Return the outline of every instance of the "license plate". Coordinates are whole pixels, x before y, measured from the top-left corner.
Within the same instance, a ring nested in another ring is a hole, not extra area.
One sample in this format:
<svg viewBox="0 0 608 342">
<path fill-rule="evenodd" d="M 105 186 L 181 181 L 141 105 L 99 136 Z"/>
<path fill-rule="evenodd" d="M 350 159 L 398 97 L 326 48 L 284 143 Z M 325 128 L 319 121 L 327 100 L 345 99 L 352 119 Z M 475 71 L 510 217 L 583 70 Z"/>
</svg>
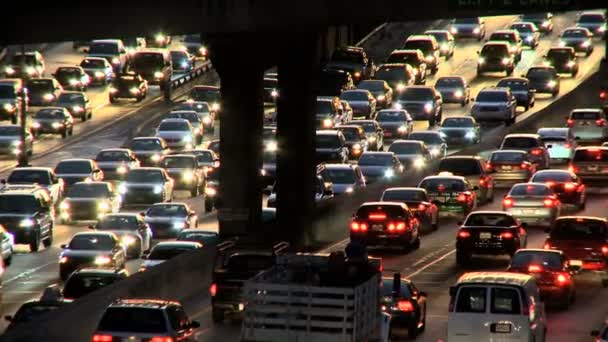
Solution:
<svg viewBox="0 0 608 342">
<path fill-rule="evenodd" d="M 513 167 L 509 165 L 506 165 L 502 166 L 502 169 L 505 170 L 511 170 L 512 168 Z"/>
<path fill-rule="evenodd" d="M 523 209 L 523 213 L 526 214 L 536 214 L 537 211 L 534 209 Z"/>
<path fill-rule="evenodd" d="M 589 122 L 585 121 L 583 121 L 579 124 L 582 126 L 588 126 L 589 124 Z"/>
<path fill-rule="evenodd" d="M 592 165 L 594 166 L 589 166 L 586 168 L 590 171 L 597 171 L 598 169 L 597 165 Z"/>
<path fill-rule="evenodd" d="M 509 324 L 501 323 L 497 323 L 495 326 L 495 332 L 500 333 L 510 333 L 511 331 L 511 325 Z"/>
<path fill-rule="evenodd" d="M 375 224 L 377 225 L 372 225 L 372 230 L 377 231 L 382 231 L 384 230 L 384 226 L 380 224 Z"/>
<path fill-rule="evenodd" d="M 384 132 L 384 136 L 388 136 L 388 137 L 392 136 L 392 133 L 390 132 Z"/>
<path fill-rule="evenodd" d="M 577 266 L 582 267 L 583 265 L 583 261 L 581 260 L 569 260 L 569 264 L 572 266 Z"/>
<path fill-rule="evenodd" d="M 480 239 L 484 240 L 488 240 L 491 239 L 492 235 L 492 234 L 487 232 L 483 232 L 479 234 Z"/>
</svg>

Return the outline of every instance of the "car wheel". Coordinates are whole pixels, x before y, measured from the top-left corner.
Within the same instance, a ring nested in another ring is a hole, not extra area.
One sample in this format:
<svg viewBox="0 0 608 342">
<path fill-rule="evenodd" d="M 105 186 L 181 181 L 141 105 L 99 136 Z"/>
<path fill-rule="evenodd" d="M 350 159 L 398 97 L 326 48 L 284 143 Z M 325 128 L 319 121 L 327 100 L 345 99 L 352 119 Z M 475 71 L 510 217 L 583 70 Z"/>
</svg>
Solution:
<svg viewBox="0 0 608 342">
<path fill-rule="evenodd" d="M 64 139 L 67 137 L 68 133 L 67 129 L 64 129 L 61 133 L 61 137 Z"/>
<path fill-rule="evenodd" d="M 199 192 L 199 190 L 198 186 L 194 186 L 196 187 L 192 188 L 190 192 L 191 196 L 191 197 L 195 197 L 198 196 Z"/>
<path fill-rule="evenodd" d="M 223 310 L 213 308 L 212 311 L 212 319 L 214 323 L 218 324 L 223 322 L 225 318 L 225 315 Z"/>
<path fill-rule="evenodd" d="M 53 242 L 53 227 L 49 228 L 48 236 L 42 241 L 45 248 L 47 248 L 51 246 Z"/>
<path fill-rule="evenodd" d="M 40 233 L 36 231 L 35 235 L 29 244 L 29 248 L 31 252 L 37 252 L 39 251 L 40 241 Z"/>
<path fill-rule="evenodd" d="M 477 70 L 476 76 L 478 77 L 483 76 L 483 72 L 481 68 L 478 67 Z"/>
<path fill-rule="evenodd" d="M 33 144 L 31 147 L 27 152 L 28 156 L 30 156 L 30 158 L 33 154 Z"/>
<path fill-rule="evenodd" d="M 205 204 L 204 208 L 205 212 L 211 212 L 213 209 L 213 202 L 209 201 L 210 200 L 205 200 Z"/>
<path fill-rule="evenodd" d="M 419 234 L 416 239 L 411 245 L 412 248 L 415 249 L 419 249 L 421 244 L 421 239 Z"/>
<path fill-rule="evenodd" d="M 113 96 L 109 96 L 109 102 L 113 104 L 117 101 L 115 99 Z"/>
<path fill-rule="evenodd" d="M 586 206 L 586 201 L 584 196 L 582 195 L 581 194 L 580 198 L 578 206 L 577 206 L 579 211 L 581 211 L 585 210 Z"/>
<path fill-rule="evenodd" d="M 461 100 L 461 107 L 465 107 L 468 101 L 467 100 L 463 100 L 462 102 Z"/>
<path fill-rule="evenodd" d="M 408 328 L 408 339 L 412 340 L 417 338 L 416 337 L 418 336 L 418 331 L 419 333 L 418 327 L 416 323 L 412 323 Z"/>
<path fill-rule="evenodd" d="M 141 241 L 139 241 L 139 246 L 133 250 L 132 254 L 129 256 L 133 259 L 138 259 L 141 257 L 142 253 L 142 249 L 143 242 Z"/>
<path fill-rule="evenodd" d="M 69 131 L 69 135 L 72 136 L 73 136 L 73 127 L 71 127 Z"/>
<path fill-rule="evenodd" d="M 60 270 L 59 274 L 60 278 L 62 281 L 66 281 L 70 274 L 66 271 L 62 270 Z"/>
<path fill-rule="evenodd" d="M 12 116 L 11 119 L 11 123 L 13 124 L 17 124 L 18 122 L 18 118 L 16 114 Z"/>
</svg>

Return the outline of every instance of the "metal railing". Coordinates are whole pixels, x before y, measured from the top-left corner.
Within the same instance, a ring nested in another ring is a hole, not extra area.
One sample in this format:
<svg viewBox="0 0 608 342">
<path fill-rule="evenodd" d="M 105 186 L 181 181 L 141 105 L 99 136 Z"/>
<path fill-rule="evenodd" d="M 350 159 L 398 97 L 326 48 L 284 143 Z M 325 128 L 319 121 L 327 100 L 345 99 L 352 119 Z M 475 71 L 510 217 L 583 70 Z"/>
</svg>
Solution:
<svg viewBox="0 0 608 342">
<path fill-rule="evenodd" d="M 207 72 L 212 68 L 212 64 L 210 60 L 205 60 L 203 63 L 197 66 L 190 71 L 182 74 L 175 78 L 171 79 L 169 87 L 164 87 L 163 96 L 166 101 L 171 101 L 171 97 L 175 89 L 177 89 L 189 83 L 202 75 Z"/>
</svg>

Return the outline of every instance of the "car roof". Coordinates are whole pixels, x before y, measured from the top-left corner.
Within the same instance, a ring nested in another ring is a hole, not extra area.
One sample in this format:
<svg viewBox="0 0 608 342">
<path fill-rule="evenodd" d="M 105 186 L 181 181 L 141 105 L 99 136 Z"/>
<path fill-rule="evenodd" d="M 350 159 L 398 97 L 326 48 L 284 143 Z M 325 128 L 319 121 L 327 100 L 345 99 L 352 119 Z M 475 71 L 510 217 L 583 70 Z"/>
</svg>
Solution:
<svg viewBox="0 0 608 342">
<path fill-rule="evenodd" d="M 508 92 L 511 90 L 507 87 L 504 87 L 494 86 L 492 87 L 488 87 L 480 90 L 478 94 L 484 92 Z"/>
<path fill-rule="evenodd" d="M 161 171 L 165 169 L 158 167 L 138 167 L 133 169 L 129 172 L 138 171 Z"/>
<path fill-rule="evenodd" d="M 79 181 L 81 182 L 77 182 L 72 186 L 81 185 L 111 185 L 112 183 L 108 181 Z"/>
<path fill-rule="evenodd" d="M 418 49 L 396 49 L 391 52 L 391 56 L 393 54 L 410 54 L 415 53 L 413 54 L 418 54 L 423 53 Z"/>
<path fill-rule="evenodd" d="M 326 169 L 339 170 L 353 170 L 356 166 L 357 165 L 349 164 L 337 164 L 333 163 L 335 164 L 324 164 L 324 165 Z"/>
<path fill-rule="evenodd" d="M 524 249 L 520 249 L 516 251 L 516 254 L 522 252 L 528 252 L 545 253 L 550 254 L 548 253 L 555 254 L 564 255 L 563 251 L 559 250 L 550 249 L 532 248 L 526 248 Z"/>
<path fill-rule="evenodd" d="M 576 108 L 571 111 L 571 113 L 580 112 L 592 112 L 603 113 L 603 110 L 599 108 Z"/>
<path fill-rule="evenodd" d="M 571 215 L 573 216 L 561 216 L 556 219 L 557 220 L 575 220 L 579 219 L 588 220 L 593 220 L 602 221 L 608 223 L 608 219 L 603 217 L 592 216 L 580 215 L 575 215 L 577 216 Z"/>
<path fill-rule="evenodd" d="M 179 302 L 175 301 L 155 299 L 117 299 L 115 302 L 110 304 L 110 307 L 141 307 L 153 309 L 164 309 L 170 305 L 177 305 L 182 306 Z"/>
<path fill-rule="evenodd" d="M 528 79 L 524 77 L 505 77 L 507 78 L 503 78 L 497 83 L 499 83 L 506 81 L 524 81 L 529 82 L 529 79 Z"/>
<path fill-rule="evenodd" d="M 407 205 L 406 204 L 402 202 L 387 201 L 383 202 L 380 201 L 376 202 L 365 202 L 359 207 L 370 206 L 391 206 L 406 207 L 407 209 Z"/>
<path fill-rule="evenodd" d="M 412 40 L 431 40 L 435 38 L 431 36 L 423 34 L 418 34 L 420 35 L 413 35 L 408 37 L 407 40 L 407 41 Z"/>
<path fill-rule="evenodd" d="M 35 171 L 42 171 L 53 172 L 53 169 L 49 167 L 17 167 L 12 170 L 14 171 L 22 171 L 26 170 Z"/>
<path fill-rule="evenodd" d="M 438 174 L 440 175 L 434 175 L 425 177 L 422 181 L 426 180 L 435 179 L 442 179 L 459 180 L 465 182 L 466 180 L 466 178 L 462 176 L 450 175 L 444 175 Z"/>
<path fill-rule="evenodd" d="M 545 134 L 550 135 L 553 133 L 567 134 L 570 129 L 569 127 L 548 127 L 544 128 L 541 128 L 536 132 L 541 136 Z"/>
<path fill-rule="evenodd" d="M 163 140 L 163 138 L 159 137 L 154 137 L 150 136 L 148 137 L 136 137 L 132 138 L 133 141 L 138 140 Z"/>
<path fill-rule="evenodd" d="M 509 212 L 497 210 L 477 210 L 472 212 L 468 215 L 478 214 L 497 215 L 514 216 Z"/>
<path fill-rule="evenodd" d="M 91 56 L 87 56 L 82 59 L 91 60 L 99 60 L 106 61 L 106 59 L 102 57 L 95 57 Z"/>
<path fill-rule="evenodd" d="M 396 67 L 402 68 L 406 68 L 406 65 L 410 65 L 406 63 L 385 63 L 380 66 L 380 68 L 398 68 Z"/>
<path fill-rule="evenodd" d="M 367 151 L 362 154 L 369 155 L 388 155 L 392 156 L 395 154 L 392 152 L 387 152 L 371 151 Z"/>
<path fill-rule="evenodd" d="M 337 130 L 317 130 L 316 133 L 316 135 L 336 135 L 336 136 L 340 134 L 341 133 Z"/>
<path fill-rule="evenodd" d="M 163 241 L 158 243 L 151 249 L 153 249 L 161 247 L 184 247 L 201 248 L 202 246 L 200 243 L 192 241 Z"/>
<path fill-rule="evenodd" d="M 159 203 L 155 203 L 150 206 L 152 207 L 157 206 L 155 207 L 164 206 L 187 206 L 187 204 L 183 202 L 163 202 Z"/>
<path fill-rule="evenodd" d="M 120 41 L 120 39 L 100 39 L 98 40 L 94 40 L 90 43 L 116 43 Z"/>
<path fill-rule="evenodd" d="M 463 120 L 474 121 L 474 118 L 470 116 L 460 115 L 456 115 L 454 116 L 446 117 L 444 120 L 444 122 L 447 121 L 454 119 Z M 428 131 L 431 132 L 436 132 L 434 131 Z"/>
<path fill-rule="evenodd" d="M 115 233 L 114 233 L 110 231 L 85 231 L 81 232 L 78 232 L 73 235 L 72 238 L 78 236 L 101 236 L 99 235 L 114 237 L 116 236 Z"/>
<path fill-rule="evenodd" d="M 120 212 L 118 213 L 109 213 L 104 215 L 103 218 L 110 217 L 132 217 L 136 218 L 142 216 L 138 213 Z"/>
<path fill-rule="evenodd" d="M 504 138 L 504 139 L 511 138 L 532 138 L 536 139 L 540 137 L 538 134 L 534 133 L 514 133 L 510 134 L 507 134 Z"/>
<path fill-rule="evenodd" d="M 491 35 L 496 34 L 517 34 L 519 33 L 515 30 L 511 29 L 504 29 L 500 30 L 497 30 L 491 33 L 493 34 Z"/>
<path fill-rule="evenodd" d="M 132 150 L 125 148 L 105 148 L 107 149 L 103 149 L 98 153 L 105 152 L 129 152 Z"/>
<path fill-rule="evenodd" d="M 532 22 L 528 21 L 517 21 L 512 23 L 511 22 L 510 26 L 517 25 L 536 25 Z"/>
<path fill-rule="evenodd" d="M 457 282 L 459 284 L 479 284 L 483 283 L 487 284 L 506 285 L 513 285 L 523 287 L 534 278 L 532 276 L 525 274 L 510 272 L 504 272 L 497 271 L 493 272 L 467 272 L 460 277 Z"/>
<path fill-rule="evenodd" d="M 392 188 L 387 188 L 383 191 L 385 192 L 390 191 L 409 191 L 422 192 L 426 192 L 426 189 L 422 188 L 414 187 L 390 187 Z"/>
<path fill-rule="evenodd" d="M 510 46 L 509 42 L 503 41 L 488 41 L 482 46 L 497 45 Z"/>
<path fill-rule="evenodd" d="M 416 145 L 420 145 L 420 146 L 425 144 L 423 141 L 415 140 L 402 139 L 398 139 L 398 140 L 393 141 L 391 145 L 396 144 L 407 144 Z"/>
<path fill-rule="evenodd" d="M 163 118 L 160 123 L 167 122 L 190 122 L 186 119 L 180 118 Z"/>
<path fill-rule="evenodd" d="M 346 128 L 351 129 L 357 129 L 357 130 L 361 129 L 361 127 L 360 125 L 352 124 L 342 124 L 344 125 L 340 125 L 336 126 L 336 129 Z"/>
<path fill-rule="evenodd" d="M 481 158 L 480 156 L 466 155 L 459 155 L 457 156 L 449 156 L 442 158 L 442 160 L 446 160 L 461 159 L 470 159 L 481 160 Z"/>
<path fill-rule="evenodd" d="M 417 135 L 440 135 L 442 134 L 438 131 L 417 131 L 410 133 L 410 137 L 412 134 Z"/>
<path fill-rule="evenodd" d="M 559 173 L 563 173 L 571 175 L 572 173 L 571 171 L 564 169 L 547 169 L 543 170 L 540 170 L 534 173 L 536 174 L 533 175 L 544 174 Z"/>
<path fill-rule="evenodd" d="M 509 153 L 516 153 L 525 154 L 529 153 L 527 151 L 512 149 L 506 149 L 502 150 L 496 150 L 492 152 L 492 154 Z"/>
</svg>

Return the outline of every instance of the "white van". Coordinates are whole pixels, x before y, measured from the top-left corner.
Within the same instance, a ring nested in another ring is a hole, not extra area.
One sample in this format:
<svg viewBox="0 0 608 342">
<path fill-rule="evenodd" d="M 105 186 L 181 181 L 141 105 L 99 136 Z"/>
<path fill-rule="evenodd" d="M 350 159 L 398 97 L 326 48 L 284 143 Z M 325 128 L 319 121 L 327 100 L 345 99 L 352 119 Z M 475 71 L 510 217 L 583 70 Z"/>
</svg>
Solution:
<svg viewBox="0 0 608 342">
<path fill-rule="evenodd" d="M 513 342 L 517 341 L 526 342 L 545 342 L 546 330 L 546 322 L 544 304 L 540 300 L 539 291 L 534 277 L 524 274 L 505 272 L 470 272 L 461 276 L 455 286 L 450 287 L 450 304 L 448 318 L 448 328 L 447 341 L 454 342 L 489 341 Z"/>
</svg>

